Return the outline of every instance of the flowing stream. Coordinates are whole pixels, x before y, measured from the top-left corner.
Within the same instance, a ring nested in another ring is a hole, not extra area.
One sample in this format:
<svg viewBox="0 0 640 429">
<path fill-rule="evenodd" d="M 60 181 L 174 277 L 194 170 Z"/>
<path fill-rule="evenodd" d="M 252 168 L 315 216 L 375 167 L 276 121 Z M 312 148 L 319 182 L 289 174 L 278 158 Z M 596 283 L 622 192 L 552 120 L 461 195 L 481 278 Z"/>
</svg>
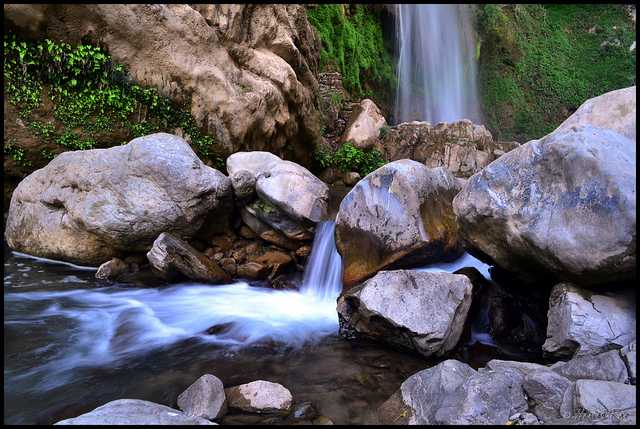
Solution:
<svg viewBox="0 0 640 429">
<path fill-rule="evenodd" d="M 480 113 L 476 74 L 476 46 L 469 5 L 447 4 L 401 4 L 396 6 L 396 22 L 398 50 L 397 76 L 398 80 L 395 108 L 395 119 L 397 123 L 410 121 L 449 122 L 465 118 L 480 123 Z"/>
<path fill-rule="evenodd" d="M 241 280 L 227 286 L 185 283 L 162 287 L 143 287 L 102 282 L 95 279 L 93 269 L 5 251 L 4 303 L 5 349 L 5 423 L 50 423 L 86 412 L 111 400 L 122 398 L 138 398 L 174 406 L 178 394 L 204 373 L 214 373 L 228 386 L 263 379 L 282 383 L 291 390 L 296 401 L 309 401 L 336 423 L 371 423 L 374 410 L 393 393 L 406 377 L 432 364 L 416 355 L 365 342 L 348 342 L 337 337 L 338 323 L 335 302 L 341 290 L 341 259 L 335 247 L 333 222 L 319 223 L 300 291 L 280 291 L 251 285 Z M 487 276 L 489 267 L 466 254 L 455 262 L 422 268 L 431 271 L 453 271 L 463 266 L 474 266 Z"/>
</svg>

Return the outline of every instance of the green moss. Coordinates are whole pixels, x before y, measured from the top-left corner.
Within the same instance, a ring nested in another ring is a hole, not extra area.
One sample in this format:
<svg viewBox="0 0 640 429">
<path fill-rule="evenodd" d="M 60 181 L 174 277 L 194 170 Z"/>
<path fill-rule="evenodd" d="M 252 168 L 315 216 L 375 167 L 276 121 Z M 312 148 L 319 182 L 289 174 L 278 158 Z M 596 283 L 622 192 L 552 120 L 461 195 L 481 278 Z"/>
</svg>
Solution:
<svg viewBox="0 0 640 429">
<path fill-rule="evenodd" d="M 14 34 L 4 34 L 4 92 L 9 102 L 18 108 L 20 116 L 26 120 L 32 133 L 46 143 L 53 142 L 67 149 L 80 150 L 113 145 L 102 141 L 101 134 L 119 131 L 118 135 L 125 134 L 128 139 L 160 131 L 171 132 L 176 128 L 181 128 L 185 136 L 202 159 L 212 161 L 216 167 L 223 168 L 222 156 L 216 151 L 214 137 L 202 132 L 191 115 L 187 106 L 182 106 L 163 96 L 155 89 L 135 84 L 122 65 L 116 64 L 102 48 L 88 44 L 71 45 L 48 40 L 33 41 L 19 40 Z M 34 115 L 34 110 L 42 106 L 44 95 L 52 102 L 53 122 L 41 123 Z M 41 150 L 40 155 L 47 159 Z"/>
<path fill-rule="evenodd" d="M 581 5 L 577 4 L 559 5 L 543 5 L 483 5 L 479 18 L 479 25 L 482 38 L 480 61 L 480 77 L 482 96 L 487 124 L 497 138 L 524 141 L 540 137 L 554 129 L 586 100 L 606 92 L 635 84 L 635 55 L 627 50 L 635 38 L 635 29 L 622 5 Z M 604 41 L 620 40 L 620 46 L 600 46 Z M 588 31 L 595 27 L 598 31 Z"/>
<path fill-rule="evenodd" d="M 395 79 L 391 56 L 384 40 L 380 20 L 374 12 L 361 5 L 350 6 L 339 4 L 324 4 L 308 9 L 308 19 L 318 32 L 322 46 L 320 54 L 320 65 L 323 70 L 335 70 L 341 72 L 345 88 L 359 96 L 363 96 L 365 89 L 364 81 L 370 81 L 376 88 L 390 89 L 395 88 Z M 351 9 L 355 10 L 353 14 L 348 13 Z"/>
<path fill-rule="evenodd" d="M 334 167 L 343 172 L 357 171 L 363 177 L 386 163 L 379 151 L 375 149 L 367 150 L 363 150 L 356 147 L 350 142 L 346 142 L 336 152 L 331 152 L 328 148 L 321 146 L 316 149 L 313 157 L 316 168 L 321 169 L 329 167 Z"/>
</svg>

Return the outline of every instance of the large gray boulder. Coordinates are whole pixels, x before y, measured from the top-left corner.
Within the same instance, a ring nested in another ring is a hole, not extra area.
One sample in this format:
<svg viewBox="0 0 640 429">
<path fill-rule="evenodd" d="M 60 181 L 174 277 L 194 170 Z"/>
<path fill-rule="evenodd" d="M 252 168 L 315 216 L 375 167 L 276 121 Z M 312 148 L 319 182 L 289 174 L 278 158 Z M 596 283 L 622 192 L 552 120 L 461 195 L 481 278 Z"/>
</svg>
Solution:
<svg viewBox="0 0 640 429">
<path fill-rule="evenodd" d="M 232 280 L 227 273 L 219 267 L 217 263 L 203 254 L 199 252 L 187 243 L 179 239 L 168 233 L 162 233 L 155 241 L 151 250 L 147 253 L 147 257 L 152 267 L 169 280 L 179 275 L 183 275 L 189 279 L 198 281 L 216 283 L 230 282 Z"/>
<path fill-rule="evenodd" d="M 467 276 L 454 274 L 398 270 L 380 272 L 360 286 L 351 289 L 339 298 L 337 307 L 340 323 L 340 333 L 347 338 L 365 337 L 414 350 L 425 356 L 435 355 L 440 356 L 454 348 L 460 337 L 471 302 L 472 285 Z"/>
<path fill-rule="evenodd" d="M 560 131 L 568 130 L 573 127 L 577 127 L 585 125 L 590 125 L 596 127 L 609 129 L 623 135 L 628 138 L 635 141 L 636 137 L 636 86 L 635 86 L 612 91 L 586 101 L 568 118 L 555 130 Z"/>
<path fill-rule="evenodd" d="M 90 412 L 86 413 L 74 418 L 63 420 L 54 424 L 58 425 L 211 425 L 215 424 L 203 418 L 190 416 L 177 410 L 158 404 L 147 401 L 135 399 L 120 399 L 108 403 L 97 408 Z"/>
<path fill-rule="evenodd" d="M 225 389 L 225 393 L 227 398 L 229 407 L 233 409 L 254 413 L 283 413 L 290 410 L 292 403 L 292 396 L 289 390 L 280 384 L 261 380 Z"/>
<path fill-rule="evenodd" d="M 190 416 L 206 418 L 206 419 L 213 420 L 220 418 L 226 413 L 227 407 L 223 384 L 220 379 L 210 374 L 205 374 L 199 378 L 183 392 L 178 396 L 177 401 L 178 407 L 186 414 Z"/>
<path fill-rule="evenodd" d="M 404 159 L 387 164 L 372 172 L 354 186 L 341 202 L 336 221 L 336 246 L 343 259 L 343 282 L 346 287 L 354 286 L 383 269 L 402 268 L 459 256 L 462 250 L 457 226 L 451 203 L 460 188 L 459 182 L 444 168 L 430 169 L 415 161 Z"/>
<path fill-rule="evenodd" d="M 588 126 L 552 133 L 539 140 L 531 141 L 505 154 L 478 173 L 472 176 L 453 202 L 453 207 L 466 242 L 490 257 L 501 267 L 521 275 L 525 279 L 552 275 L 560 279 L 585 284 L 593 284 L 633 278 L 635 270 L 636 200 L 635 180 L 636 156 L 635 142 L 613 131 Z"/>
<path fill-rule="evenodd" d="M 449 395 L 465 383 L 475 372 L 469 365 L 455 360 L 447 360 L 434 367 L 420 371 L 406 379 L 399 388 L 378 410 L 378 414 L 383 424 L 404 424 L 417 425 L 436 424 L 435 415 Z"/>
<path fill-rule="evenodd" d="M 556 418 L 569 417 L 572 415 L 573 405 L 574 383 L 567 378 L 548 370 L 530 372 L 524 379 L 522 386 L 527 395 L 531 410 L 540 420 L 545 421 Z"/>
<path fill-rule="evenodd" d="M 253 193 L 252 186 L 260 199 L 277 207 L 293 219 L 297 221 L 317 223 L 326 216 L 329 193 L 329 187 L 305 168 L 293 162 L 285 161 L 269 152 L 255 152 L 237 152 L 227 158 L 227 170 L 230 176 L 236 195 L 241 198 L 249 198 Z"/>
<path fill-rule="evenodd" d="M 567 283 L 562 283 L 555 286 L 552 290 L 549 301 L 547 339 L 543 346 L 543 350 L 546 354 L 558 357 L 567 357 L 598 354 L 611 349 L 624 347 L 635 340 L 636 330 L 635 297 L 632 290 L 625 293 L 608 293 L 596 294 Z"/>
<path fill-rule="evenodd" d="M 574 358 L 567 362 L 559 362 L 551 367 L 553 371 L 571 380 L 586 379 L 591 379 L 624 383 L 628 381 L 630 377 L 627 368 L 619 350 L 612 350 L 593 356 L 587 355 Z"/>
<path fill-rule="evenodd" d="M 456 361 L 448 360 L 434 367 L 415 374 L 407 379 L 401 386 L 400 390 L 379 408 L 378 414 L 383 423 L 394 424 L 505 424 L 513 414 L 527 411 L 527 404 L 520 380 L 510 374 L 493 371 L 476 372 L 466 364 Z"/>
<path fill-rule="evenodd" d="M 592 414 L 598 414 L 618 410 L 624 410 L 636 407 L 636 387 L 628 384 L 597 380 L 578 380 L 575 385 L 574 406 L 574 413 L 585 412 Z"/>
<path fill-rule="evenodd" d="M 102 149 L 64 152 L 55 158 L 45 167 L 32 173 L 21 182 L 13 193 L 4 235 L 8 245 L 15 250 L 38 256 L 87 264 L 100 264 L 128 252 L 146 252 L 161 232 L 170 232 L 180 237 L 190 237 L 202 227 L 206 216 L 217 211 L 224 214 L 231 195 L 230 180 L 221 173 L 203 164 L 185 141 L 179 137 L 162 132 L 135 139 L 125 145 Z"/>
</svg>

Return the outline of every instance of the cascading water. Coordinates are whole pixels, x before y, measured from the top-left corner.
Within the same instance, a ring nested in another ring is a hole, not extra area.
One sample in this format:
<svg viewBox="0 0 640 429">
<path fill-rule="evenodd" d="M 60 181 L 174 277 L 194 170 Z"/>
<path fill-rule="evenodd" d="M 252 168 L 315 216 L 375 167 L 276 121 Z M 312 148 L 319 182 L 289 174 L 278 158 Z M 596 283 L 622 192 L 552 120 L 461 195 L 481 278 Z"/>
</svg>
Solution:
<svg viewBox="0 0 640 429">
<path fill-rule="evenodd" d="M 331 221 L 326 221 L 319 224 L 316 228 L 316 233 L 312 248 L 312 252 L 308 260 L 303 279 L 303 284 L 301 288 L 301 293 L 313 295 L 324 301 L 328 301 L 335 302 L 342 289 L 342 264 L 340 255 L 338 254 L 334 239 L 335 223 Z"/>
<path fill-rule="evenodd" d="M 466 118 L 476 122 L 480 122 L 480 111 L 478 99 L 476 77 L 476 48 L 469 5 L 443 4 L 397 4 L 396 17 L 397 39 L 399 56 L 397 66 L 398 82 L 395 107 L 395 119 L 397 123 L 410 121 L 449 122 Z"/>
</svg>

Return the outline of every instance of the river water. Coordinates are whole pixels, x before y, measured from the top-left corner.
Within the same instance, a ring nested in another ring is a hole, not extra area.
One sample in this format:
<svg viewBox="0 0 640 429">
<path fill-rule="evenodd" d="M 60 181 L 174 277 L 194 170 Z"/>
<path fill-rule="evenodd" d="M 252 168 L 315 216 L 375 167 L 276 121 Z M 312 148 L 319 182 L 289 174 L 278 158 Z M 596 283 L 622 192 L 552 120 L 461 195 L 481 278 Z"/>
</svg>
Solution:
<svg viewBox="0 0 640 429">
<path fill-rule="evenodd" d="M 301 291 L 276 291 L 239 281 L 230 285 L 178 284 L 162 287 L 150 287 L 102 282 L 94 278 L 95 270 L 30 257 L 5 250 L 4 305 L 5 318 L 4 419 L 7 424 L 48 424 L 86 412 L 109 401 L 122 398 L 144 399 L 174 407 L 178 395 L 203 373 L 215 374 L 227 387 L 261 379 L 280 383 L 290 389 L 296 403 L 308 401 L 337 424 L 376 423 L 374 412 L 411 374 L 434 364 L 417 355 L 365 342 L 349 342 L 338 337 L 338 321 L 334 303 L 340 291 L 341 265 L 333 240 L 333 223 L 319 224 Z M 451 272 L 463 266 L 474 266 L 488 277 L 488 267 L 466 254 L 456 262 L 422 269 Z M 492 340 L 481 332 L 471 332 L 471 342 L 490 344 Z"/>
</svg>

